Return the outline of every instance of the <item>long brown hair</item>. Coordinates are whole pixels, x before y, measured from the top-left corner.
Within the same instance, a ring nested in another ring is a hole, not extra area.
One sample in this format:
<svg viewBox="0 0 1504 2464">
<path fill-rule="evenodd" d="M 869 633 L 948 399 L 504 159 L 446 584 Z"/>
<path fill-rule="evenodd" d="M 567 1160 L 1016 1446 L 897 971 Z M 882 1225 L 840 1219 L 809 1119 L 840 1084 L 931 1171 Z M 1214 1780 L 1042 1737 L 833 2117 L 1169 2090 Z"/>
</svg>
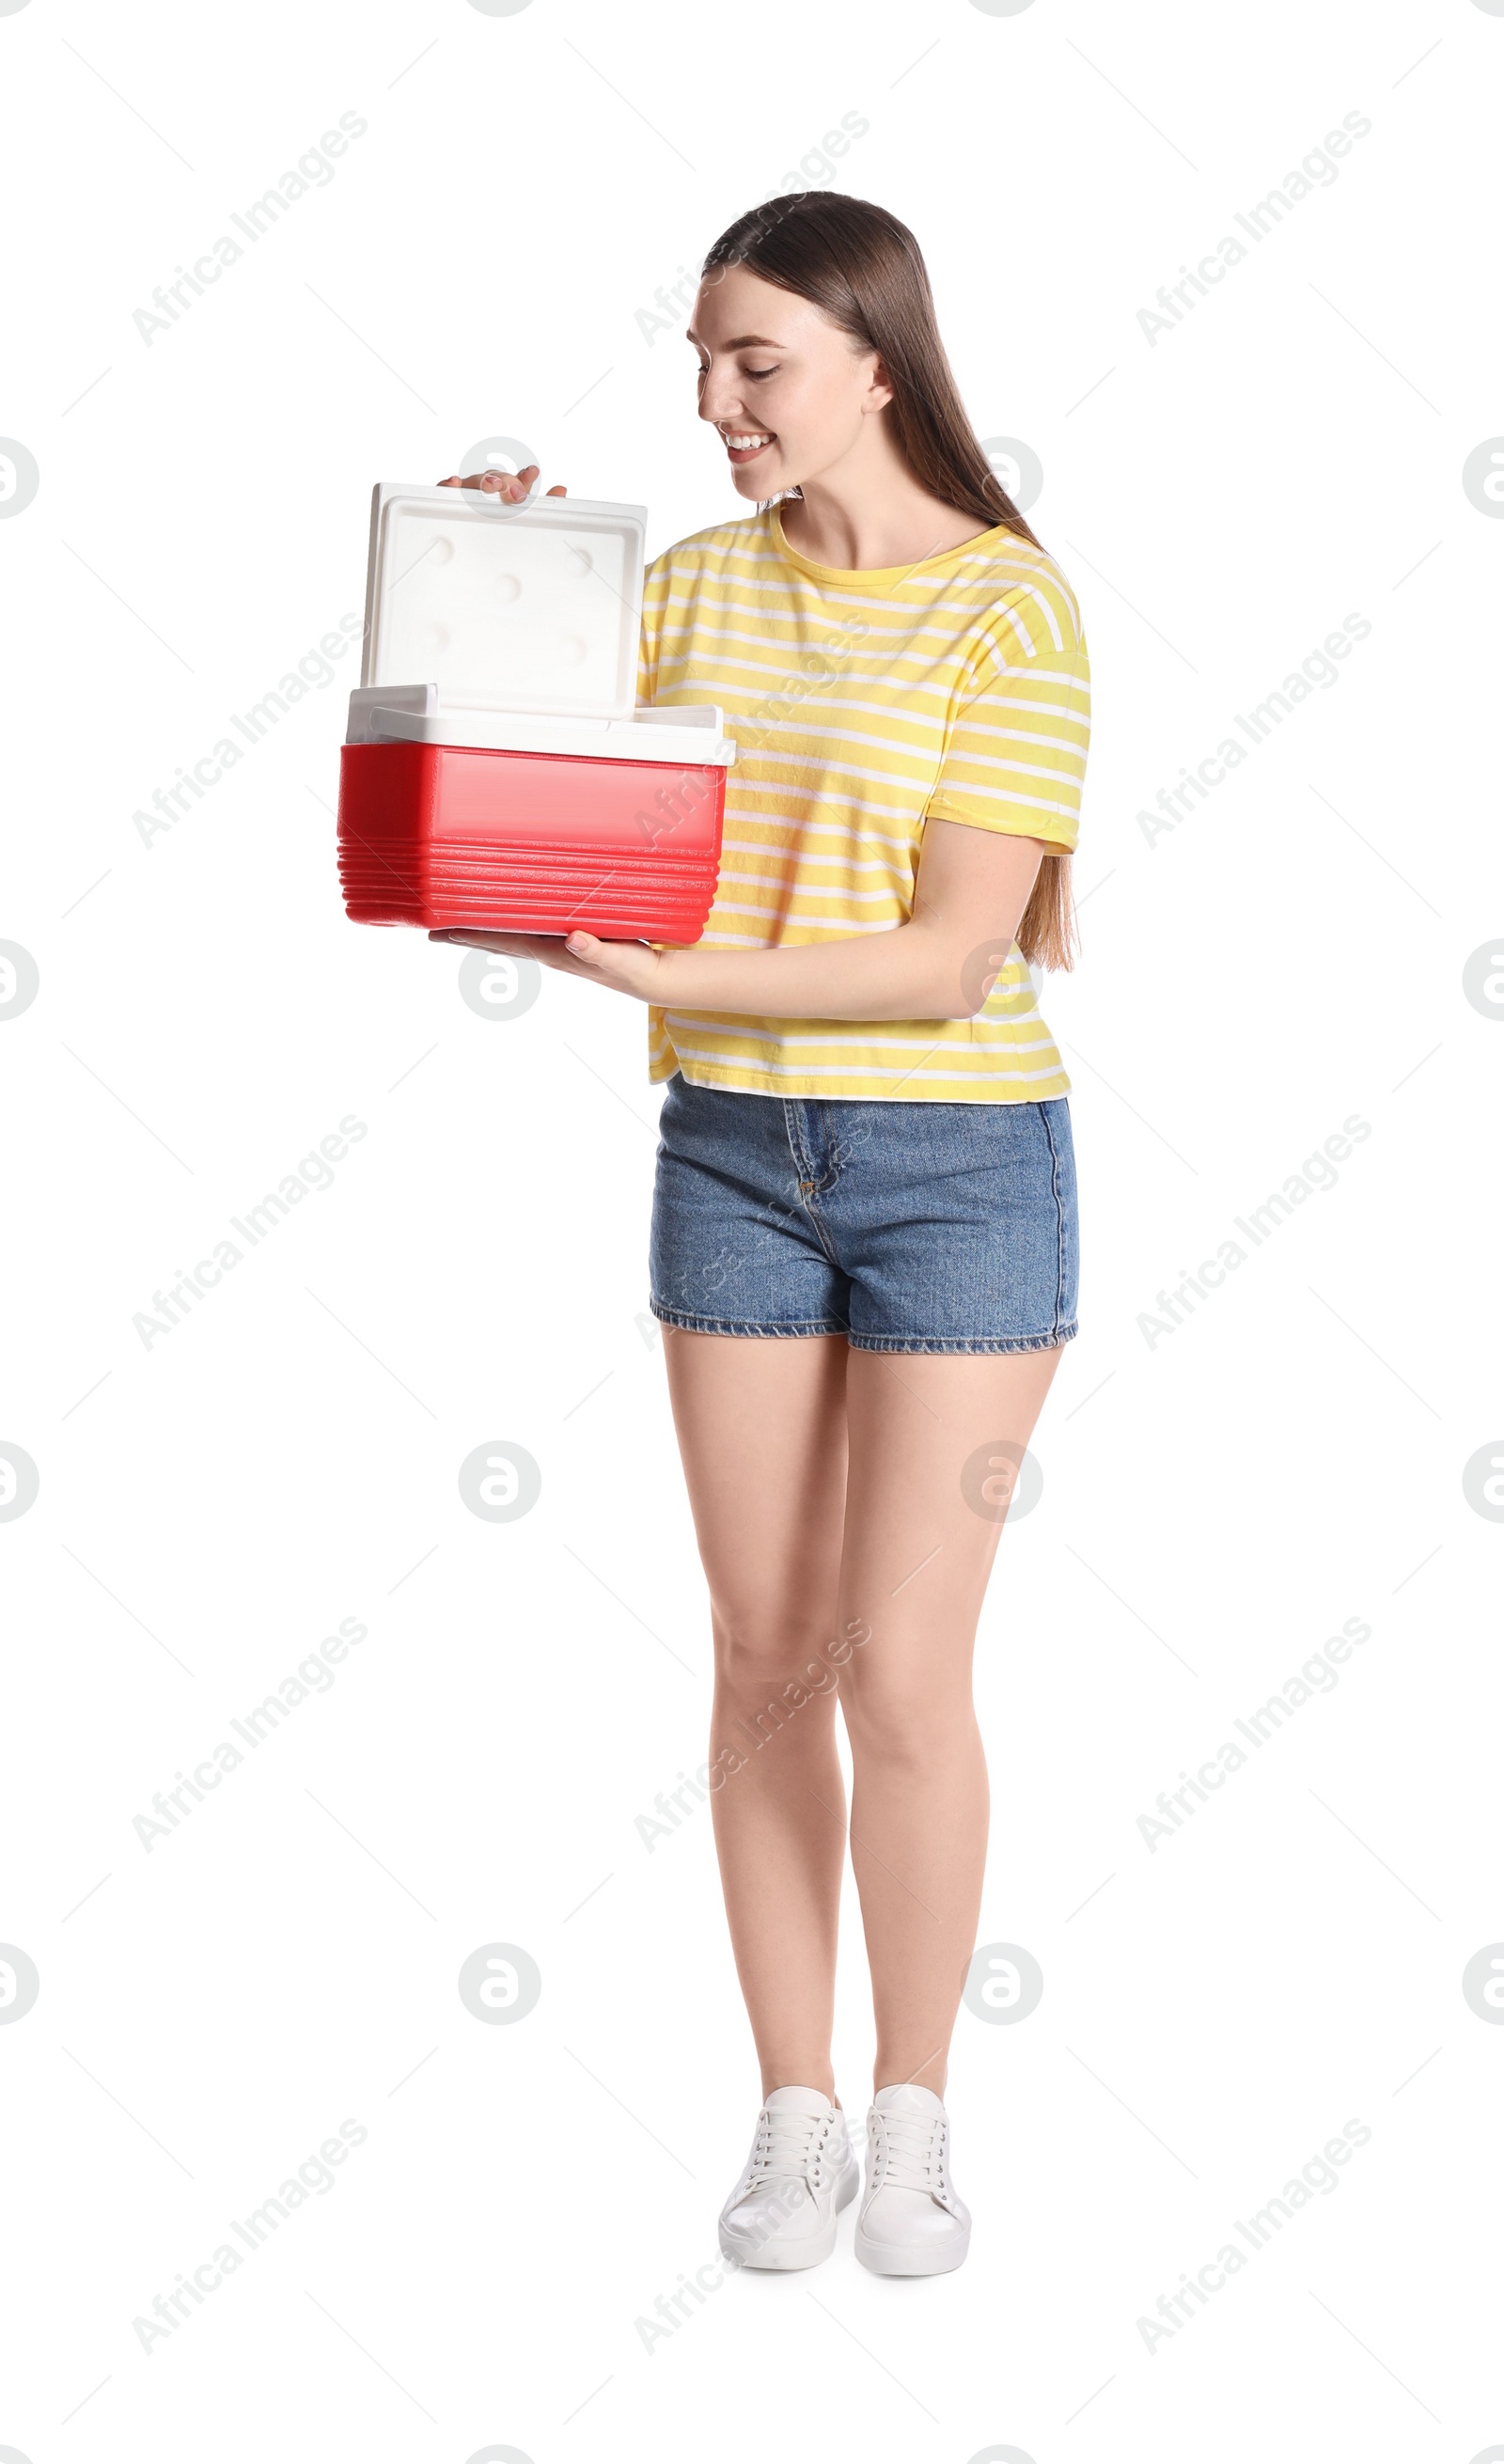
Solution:
<svg viewBox="0 0 1504 2464">
<path fill-rule="evenodd" d="M 885 209 L 832 191 L 809 191 L 774 198 L 739 217 L 714 242 L 703 260 L 702 275 L 743 263 L 761 279 L 811 301 L 862 352 L 877 353 L 894 395 L 887 407 L 896 445 L 920 483 L 936 499 L 991 526 L 1001 525 L 1042 552 L 1042 545 L 990 467 L 965 408 L 938 327 L 933 297 L 922 253 L 911 231 Z M 1068 854 L 1045 858 L 1015 935 L 1025 960 L 1052 969 L 1070 969 L 1077 933 Z"/>
</svg>

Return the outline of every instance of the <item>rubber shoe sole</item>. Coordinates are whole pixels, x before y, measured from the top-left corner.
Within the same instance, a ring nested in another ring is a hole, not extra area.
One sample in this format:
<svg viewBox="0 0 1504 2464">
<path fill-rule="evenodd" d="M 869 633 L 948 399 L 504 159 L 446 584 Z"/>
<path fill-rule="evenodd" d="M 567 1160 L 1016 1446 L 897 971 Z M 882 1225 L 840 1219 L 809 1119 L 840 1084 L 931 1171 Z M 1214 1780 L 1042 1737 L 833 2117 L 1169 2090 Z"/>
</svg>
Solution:
<svg viewBox="0 0 1504 2464">
<path fill-rule="evenodd" d="M 969 2253 L 970 2224 L 926 2250 L 922 2244 L 907 2246 L 873 2240 L 857 2225 L 854 2245 L 857 2259 L 871 2272 L 889 2276 L 919 2277 L 950 2272 L 962 2265 Z"/>
</svg>

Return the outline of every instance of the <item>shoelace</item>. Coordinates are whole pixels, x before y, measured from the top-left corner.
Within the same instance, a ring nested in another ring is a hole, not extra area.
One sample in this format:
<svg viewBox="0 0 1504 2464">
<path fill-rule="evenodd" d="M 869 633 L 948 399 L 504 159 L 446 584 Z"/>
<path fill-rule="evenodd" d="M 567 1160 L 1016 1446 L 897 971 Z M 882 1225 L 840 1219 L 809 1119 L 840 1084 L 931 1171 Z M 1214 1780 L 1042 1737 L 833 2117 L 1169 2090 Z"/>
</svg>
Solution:
<svg viewBox="0 0 1504 2464">
<path fill-rule="evenodd" d="M 946 2192 L 943 2121 L 915 2114 L 883 2112 L 876 2114 L 876 2127 L 882 2134 L 883 2159 L 882 2186 L 909 2189 L 943 2197 Z"/>
<path fill-rule="evenodd" d="M 815 2152 L 816 2136 L 831 2126 L 829 2117 L 780 2111 L 762 2114 L 749 2171 L 750 2184 L 754 2187 L 773 2179 L 792 2176 L 805 2180 L 819 2167 L 819 2157 Z"/>
</svg>

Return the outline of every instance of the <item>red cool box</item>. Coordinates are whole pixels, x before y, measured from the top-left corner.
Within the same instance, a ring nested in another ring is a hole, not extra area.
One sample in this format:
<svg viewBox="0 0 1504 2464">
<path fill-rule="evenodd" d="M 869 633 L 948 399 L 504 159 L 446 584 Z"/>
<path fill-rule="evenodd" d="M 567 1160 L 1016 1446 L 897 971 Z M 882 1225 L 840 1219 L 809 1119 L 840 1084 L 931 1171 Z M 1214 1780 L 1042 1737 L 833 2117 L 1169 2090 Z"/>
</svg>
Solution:
<svg viewBox="0 0 1504 2464">
<path fill-rule="evenodd" d="M 352 693 L 338 801 L 338 869 L 347 914 L 357 922 L 564 934 L 578 927 L 605 936 L 690 943 L 702 935 L 719 872 L 726 771 L 735 755 L 717 707 L 636 708 L 645 508 L 537 496 L 516 506 L 479 491 L 381 484 L 374 490 L 361 687 Z"/>
</svg>

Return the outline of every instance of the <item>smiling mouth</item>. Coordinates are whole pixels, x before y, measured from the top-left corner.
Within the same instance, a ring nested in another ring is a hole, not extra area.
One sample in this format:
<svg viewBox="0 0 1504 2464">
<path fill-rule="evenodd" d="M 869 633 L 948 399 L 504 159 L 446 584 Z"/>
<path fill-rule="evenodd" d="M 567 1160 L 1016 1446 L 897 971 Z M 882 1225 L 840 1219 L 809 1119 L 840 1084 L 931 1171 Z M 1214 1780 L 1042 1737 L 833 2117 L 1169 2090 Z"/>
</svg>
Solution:
<svg viewBox="0 0 1504 2464">
<path fill-rule="evenodd" d="M 775 441 L 773 432 L 747 430 L 722 431 L 730 461 L 738 466 L 748 463 Z"/>
</svg>

